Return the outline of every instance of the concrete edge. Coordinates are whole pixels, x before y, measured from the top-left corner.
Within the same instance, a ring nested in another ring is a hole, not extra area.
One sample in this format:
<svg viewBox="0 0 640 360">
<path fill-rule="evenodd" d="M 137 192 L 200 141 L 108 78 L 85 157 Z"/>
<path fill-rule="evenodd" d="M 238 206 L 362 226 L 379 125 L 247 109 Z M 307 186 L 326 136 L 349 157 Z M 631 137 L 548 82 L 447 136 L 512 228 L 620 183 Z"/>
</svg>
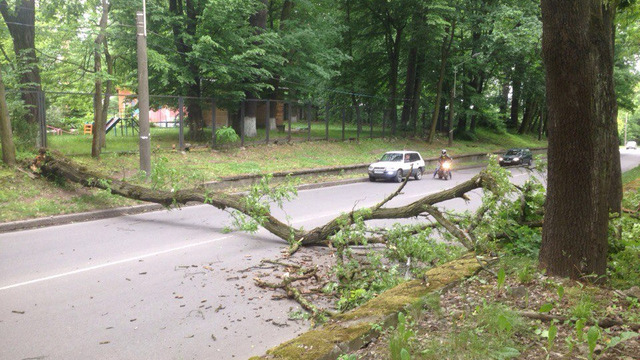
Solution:
<svg viewBox="0 0 640 360">
<path fill-rule="evenodd" d="M 374 325 L 382 325 L 386 327 L 396 324 L 398 313 L 407 311 L 411 307 L 418 303 L 427 294 L 456 284 L 460 281 L 473 275 L 482 268 L 473 254 L 468 254 L 458 259 L 429 270 L 425 274 L 426 283 L 421 280 L 414 280 L 406 282 L 386 291 L 357 309 L 338 315 L 319 328 L 310 330 L 269 350 L 263 355 L 250 358 L 250 360 L 270 359 L 285 360 L 332 360 L 337 358 L 342 354 L 358 350 L 381 334 Z"/>
<path fill-rule="evenodd" d="M 157 204 L 138 205 L 62 215 L 0 223 L 0 233 L 12 232 L 37 228 L 103 219 L 127 215 L 131 215 L 154 211 L 162 210 L 166 208 Z M 280 172 L 272 174 L 275 181 L 281 181 L 288 176 L 304 178 L 321 175 L 329 175 L 349 172 L 358 173 L 367 168 L 369 164 L 356 164 L 341 167 L 308 169 L 292 172 Z M 264 174 L 250 174 L 225 178 L 224 180 L 205 184 L 208 189 L 224 189 L 236 186 L 245 186 L 255 184 Z M 368 181 L 368 177 L 364 177 L 316 183 L 310 183 L 299 185 L 297 190 L 307 190 Z M 480 157 L 487 157 L 484 153 L 460 155 L 456 160 L 471 159 L 481 161 Z M 473 165 L 456 168 L 462 170 L 472 168 L 483 167 L 483 164 Z M 424 163 L 431 163 L 438 158 L 427 158 Z M 546 148 L 531 148 L 532 151 L 546 150 Z"/>
</svg>

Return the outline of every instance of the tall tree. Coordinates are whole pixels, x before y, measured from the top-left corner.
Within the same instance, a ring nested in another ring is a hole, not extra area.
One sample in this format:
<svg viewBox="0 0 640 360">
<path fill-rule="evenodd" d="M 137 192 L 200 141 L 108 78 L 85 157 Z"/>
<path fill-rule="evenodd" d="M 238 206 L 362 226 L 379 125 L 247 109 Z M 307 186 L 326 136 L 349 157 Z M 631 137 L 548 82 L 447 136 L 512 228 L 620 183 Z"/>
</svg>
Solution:
<svg viewBox="0 0 640 360">
<path fill-rule="evenodd" d="M 22 74 L 20 78 L 21 90 L 23 91 L 21 95 L 25 105 L 28 109 L 25 120 L 29 123 L 35 123 L 37 120 L 38 109 L 37 104 L 37 95 L 36 91 L 40 90 L 41 80 L 35 46 L 35 0 L 23 0 L 15 1 L 15 6 L 11 9 L 6 0 L 0 0 L 0 11 L 12 37 L 14 50 L 19 67 Z"/>
<path fill-rule="evenodd" d="M 613 22 L 615 10 L 614 2 L 602 0 L 542 0 L 543 37 L 542 41 L 543 55 L 546 71 L 549 141 L 548 156 L 549 160 L 548 186 L 542 244 L 539 257 L 540 265 L 551 275 L 568 276 L 575 279 L 590 274 L 605 275 L 607 260 L 607 236 L 611 190 L 621 179 L 617 176 L 611 160 L 618 150 L 617 143 L 612 144 L 612 125 L 617 111 L 613 77 Z"/>
<path fill-rule="evenodd" d="M 202 139 L 204 136 L 204 124 L 202 114 L 202 110 L 199 99 L 202 95 L 202 78 L 198 64 L 198 60 L 192 56 L 193 48 L 193 44 L 196 40 L 196 32 L 198 28 L 198 21 L 202 11 L 202 7 L 199 1 L 195 0 L 169 0 L 169 10 L 173 17 L 171 21 L 175 47 L 183 64 L 187 65 L 186 70 L 186 75 L 184 87 L 185 95 L 188 96 L 186 106 L 188 115 L 189 137 L 194 140 Z"/>
<path fill-rule="evenodd" d="M 429 133 L 427 138 L 427 142 L 432 143 L 435 134 L 437 121 L 439 117 L 440 108 L 442 93 L 442 89 L 444 81 L 446 66 L 449 56 L 455 32 L 455 27 L 456 23 L 454 19 L 449 28 L 449 35 L 443 38 L 440 55 L 440 64 L 438 81 L 436 87 L 436 96 L 434 104 L 434 109 L 432 115 Z"/>
<path fill-rule="evenodd" d="M 99 32 L 94 42 L 94 49 L 93 53 L 95 78 L 94 83 L 94 97 L 93 101 L 94 107 L 92 148 L 91 155 L 96 158 L 100 156 L 102 146 L 106 138 L 106 112 L 103 107 L 108 107 L 108 94 L 105 100 L 106 104 L 103 101 L 102 95 L 103 91 L 102 70 L 102 53 L 103 45 L 106 49 L 106 33 L 108 18 L 109 6 L 107 0 L 101 0 L 101 14 L 99 24 Z"/>
<path fill-rule="evenodd" d="M 4 83 L 2 79 L 2 71 L 0 68 L 0 144 L 2 147 L 2 159 L 4 163 L 10 166 L 14 166 L 16 163 L 15 147 L 13 141 L 13 137 L 10 119 L 6 100 Z"/>
</svg>

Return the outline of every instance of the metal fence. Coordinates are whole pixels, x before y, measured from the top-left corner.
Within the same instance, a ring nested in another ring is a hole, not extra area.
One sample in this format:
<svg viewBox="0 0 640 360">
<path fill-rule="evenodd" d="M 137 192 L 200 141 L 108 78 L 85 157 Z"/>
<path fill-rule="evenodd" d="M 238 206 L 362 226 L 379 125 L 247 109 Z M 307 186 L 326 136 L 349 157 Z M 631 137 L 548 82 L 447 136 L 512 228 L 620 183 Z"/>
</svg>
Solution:
<svg viewBox="0 0 640 360">
<path fill-rule="evenodd" d="M 307 101 L 259 99 L 234 101 L 223 99 L 160 95 L 150 95 L 150 117 L 152 149 L 176 148 L 181 150 L 206 146 L 214 148 L 301 141 L 358 141 L 365 138 L 382 138 L 391 135 L 390 109 L 368 104 L 353 106 Z M 91 146 L 94 93 L 36 91 L 37 146 L 51 148 L 69 154 L 90 153 Z M 133 152 L 138 150 L 138 120 L 137 95 L 123 92 L 109 96 L 102 95 L 102 101 L 109 99 L 106 111 L 106 151 Z M 398 135 L 423 134 L 425 125 L 421 130 L 417 124 L 412 129 L 407 129 L 406 124 L 398 124 Z M 239 138 L 235 141 L 228 136 L 229 130 L 222 127 L 232 127 Z M 193 139 L 194 133 L 198 133 L 200 137 Z"/>
</svg>

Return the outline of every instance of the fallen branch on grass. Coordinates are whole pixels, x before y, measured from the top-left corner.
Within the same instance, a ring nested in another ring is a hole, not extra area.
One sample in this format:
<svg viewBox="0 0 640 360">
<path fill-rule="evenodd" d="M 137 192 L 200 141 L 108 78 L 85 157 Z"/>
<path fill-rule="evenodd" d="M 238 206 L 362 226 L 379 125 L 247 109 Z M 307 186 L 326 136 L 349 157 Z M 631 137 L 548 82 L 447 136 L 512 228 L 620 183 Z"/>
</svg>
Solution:
<svg viewBox="0 0 640 360">
<path fill-rule="evenodd" d="M 539 313 L 535 312 L 524 311 L 519 313 L 520 315 L 534 320 L 539 320 L 547 322 L 550 322 L 555 320 L 563 323 L 567 321 L 575 322 L 577 320 L 575 319 L 557 315 Z M 640 331 L 640 324 L 627 324 L 621 321 L 605 318 L 597 322 L 598 326 L 602 328 L 609 328 L 615 326 L 628 326 L 631 330 L 636 331 Z M 585 323 L 588 325 L 595 325 L 597 323 L 591 320 L 589 320 Z"/>
</svg>

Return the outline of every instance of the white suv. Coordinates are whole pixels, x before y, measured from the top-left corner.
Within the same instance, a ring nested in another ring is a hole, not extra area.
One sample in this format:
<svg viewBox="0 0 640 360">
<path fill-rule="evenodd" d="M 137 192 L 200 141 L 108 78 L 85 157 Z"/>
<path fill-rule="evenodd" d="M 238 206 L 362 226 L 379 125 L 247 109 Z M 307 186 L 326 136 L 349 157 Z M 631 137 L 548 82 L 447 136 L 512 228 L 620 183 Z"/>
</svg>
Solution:
<svg viewBox="0 0 640 360">
<path fill-rule="evenodd" d="M 636 141 L 628 141 L 626 145 L 626 149 L 635 149 L 633 150 L 637 149 L 637 145 Z"/>
<path fill-rule="evenodd" d="M 401 182 L 404 177 L 413 176 L 417 180 L 421 180 L 425 166 L 425 162 L 419 153 L 415 151 L 392 151 L 384 154 L 379 161 L 372 164 L 368 167 L 368 173 L 370 181 L 374 181 L 377 179 L 391 179 L 397 182 Z"/>
</svg>

